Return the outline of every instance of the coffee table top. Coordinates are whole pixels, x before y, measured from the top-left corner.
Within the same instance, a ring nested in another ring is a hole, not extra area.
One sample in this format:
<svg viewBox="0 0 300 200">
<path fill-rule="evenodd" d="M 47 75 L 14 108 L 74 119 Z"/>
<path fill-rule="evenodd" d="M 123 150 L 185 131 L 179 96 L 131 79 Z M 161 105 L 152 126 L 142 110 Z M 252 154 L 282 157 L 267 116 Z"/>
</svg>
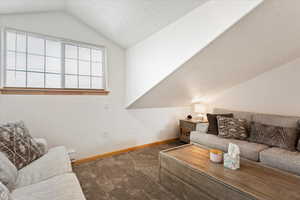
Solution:
<svg viewBox="0 0 300 200">
<path fill-rule="evenodd" d="M 295 175 L 271 168 L 263 166 L 255 162 L 242 159 L 241 162 L 241 168 L 237 170 L 225 169 L 222 164 L 218 164 L 212 163 L 209 159 L 209 150 L 190 144 L 181 146 L 163 151 L 160 154 L 164 154 L 177 160 L 182 163 L 199 171 L 199 173 L 204 173 L 217 181 L 228 186 L 250 195 L 260 200 L 273 200 L 277 199 L 282 200 L 293 200 L 300 199 L 300 177 Z"/>
</svg>

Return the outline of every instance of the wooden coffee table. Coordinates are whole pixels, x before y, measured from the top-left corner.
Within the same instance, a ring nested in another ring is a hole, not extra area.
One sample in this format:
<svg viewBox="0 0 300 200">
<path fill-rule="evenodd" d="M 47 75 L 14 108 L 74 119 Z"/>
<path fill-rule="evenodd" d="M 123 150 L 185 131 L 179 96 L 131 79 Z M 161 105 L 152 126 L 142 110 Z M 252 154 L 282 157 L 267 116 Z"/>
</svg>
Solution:
<svg viewBox="0 0 300 200">
<path fill-rule="evenodd" d="M 300 200 L 300 177 L 278 170 L 260 165 L 258 163 L 246 160 L 241 160 L 241 168 L 238 170 L 232 170 L 224 168 L 222 164 L 217 164 L 210 162 L 209 157 L 208 150 L 191 144 L 188 144 L 160 152 L 160 178 L 161 184 L 174 193 L 182 199 L 199 200 Z"/>
</svg>

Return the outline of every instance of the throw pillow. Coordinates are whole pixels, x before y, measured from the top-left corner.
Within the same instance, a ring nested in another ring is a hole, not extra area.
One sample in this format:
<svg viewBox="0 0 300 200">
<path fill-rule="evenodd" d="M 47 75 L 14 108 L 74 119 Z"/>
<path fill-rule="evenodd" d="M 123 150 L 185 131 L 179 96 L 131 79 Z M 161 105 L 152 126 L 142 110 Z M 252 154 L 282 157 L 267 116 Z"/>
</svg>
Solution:
<svg viewBox="0 0 300 200">
<path fill-rule="evenodd" d="M 0 181 L 0 199 L 3 200 L 11 200 L 10 194 L 9 190 L 4 186 L 6 185 L 3 185 Z"/>
<path fill-rule="evenodd" d="M 231 118 L 227 117 L 217 116 L 218 126 L 218 136 L 226 138 L 230 138 L 244 140 L 248 137 L 247 122 L 247 120 L 243 119 Z"/>
<path fill-rule="evenodd" d="M 14 187 L 16 180 L 17 180 L 18 172 L 16 168 L 4 154 L 0 152 L 0 181 L 11 191 Z"/>
<path fill-rule="evenodd" d="M 232 113 L 226 114 L 209 114 L 208 112 L 207 117 L 207 119 L 209 123 L 208 129 L 207 133 L 209 134 L 218 135 L 218 129 L 217 116 L 220 116 L 233 118 L 233 114 Z"/>
<path fill-rule="evenodd" d="M 249 141 L 259 143 L 265 144 L 270 146 L 277 147 L 285 149 L 292 151 L 295 151 L 296 145 L 298 138 L 299 134 L 299 130 L 295 128 L 280 127 L 278 126 L 268 125 L 256 122 L 251 122 L 251 129 Z"/>
<path fill-rule="evenodd" d="M 33 161 L 42 156 L 42 153 L 37 144 L 34 140 L 30 135 L 28 130 L 25 126 L 23 122 L 17 122 L 15 123 L 11 123 L 0 125 L 0 151 L 4 153 L 8 158 L 16 167 L 18 170 L 24 167 Z"/>
</svg>

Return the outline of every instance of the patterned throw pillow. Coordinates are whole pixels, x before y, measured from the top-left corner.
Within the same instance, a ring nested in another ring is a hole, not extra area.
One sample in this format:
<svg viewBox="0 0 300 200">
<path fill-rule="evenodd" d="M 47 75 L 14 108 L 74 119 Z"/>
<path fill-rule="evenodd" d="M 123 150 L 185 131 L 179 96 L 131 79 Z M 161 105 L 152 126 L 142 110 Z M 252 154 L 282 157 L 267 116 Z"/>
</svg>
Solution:
<svg viewBox="0 0 300 200">
<path fill-rule="evenodd" d="M 5 186 L 6 185 L 3 185 L 0 181 L 0 200 L 11 200 L 10 194 L 9 191 Z"/>
<path fill-rule="evenodd" d="M 38 145 L 30 135 L 28 130 L 25 126 L 23 122 L 17 122 L 15 123 L 11 123 L 0 125 L 0 151 L 4 153 L 8 158 L 16 167 L 18 169 L 20 169 L 42 156 L 42 152 L 40 150 Z"/>
<path fill-rule="evenodd" d="M 286 149 L 291 151 L 295 151 L 297 142 L 298 141 L 299 131 L 297 128 L 291 128 L 268 125 L 256 122 L 251 122 L 251 129 L 249 141 L 264 144 L 275 147 Z"/>
<path fill-rule="evenodd" d="M 219 133 L 218 136 L 226 138 L 230 138 L 244 140 L 248 137 L 247 122 L 247 120 L 243 119 L 231 118 L 227 117 L 217 116 L 218 126 Z"/>
<path fill-rule="evenodd" d="M 218 135 L 218 127 L 217 116 L 220 116 L 233 118 L 233 114 L 232 113 L 226 114 L 209 114 L 208 112 L 207 117 L 207 119 L 209 123 L 208 129 L 207 133 L 209 134 Z"/>
</svg>

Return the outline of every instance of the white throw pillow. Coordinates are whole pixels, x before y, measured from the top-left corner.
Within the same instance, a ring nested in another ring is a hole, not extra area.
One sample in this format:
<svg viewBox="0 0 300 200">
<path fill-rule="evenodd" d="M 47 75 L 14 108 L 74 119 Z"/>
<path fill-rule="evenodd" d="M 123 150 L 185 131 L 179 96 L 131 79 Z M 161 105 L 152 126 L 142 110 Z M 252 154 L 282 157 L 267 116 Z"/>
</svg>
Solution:
<svg viewBox="0 0 300 200">
<path fill-rule="evenodd" d="M 0 154 L 0 182 L 2 182 L 10 191 L 14 188 L 16 180 L 17 180 L 18 172 L 16 168 L 5 155 L 1 151 Z"/>
</svg>

